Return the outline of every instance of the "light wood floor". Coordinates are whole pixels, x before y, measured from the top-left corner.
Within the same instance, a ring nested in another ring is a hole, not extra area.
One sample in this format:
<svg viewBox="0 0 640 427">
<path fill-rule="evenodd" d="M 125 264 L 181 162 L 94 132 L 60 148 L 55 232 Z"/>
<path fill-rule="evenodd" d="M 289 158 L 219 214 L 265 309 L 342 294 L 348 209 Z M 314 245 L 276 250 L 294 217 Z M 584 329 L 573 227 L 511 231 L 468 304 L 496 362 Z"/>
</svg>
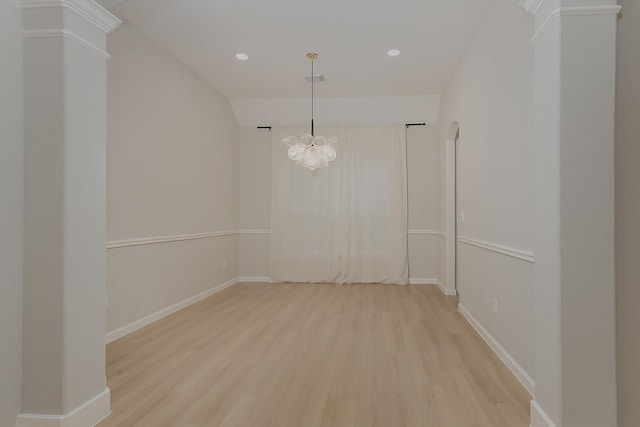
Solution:
<svg viewBox="0 0 640 427">
<path fill-rule="evenodd" d="M 529 395 L 456 310 L 456 298 L 444 297 L 436 286 L 255 284 L 239 284 L 107 346 L 107 376 L 112 395 L 112 414 L 99 427 L 126 426 L 220 426 L 275 427 L 350 426 L 373 427 L 420 426 L 465 427 L 476 426 L 529 427 Z"/>
</svg>

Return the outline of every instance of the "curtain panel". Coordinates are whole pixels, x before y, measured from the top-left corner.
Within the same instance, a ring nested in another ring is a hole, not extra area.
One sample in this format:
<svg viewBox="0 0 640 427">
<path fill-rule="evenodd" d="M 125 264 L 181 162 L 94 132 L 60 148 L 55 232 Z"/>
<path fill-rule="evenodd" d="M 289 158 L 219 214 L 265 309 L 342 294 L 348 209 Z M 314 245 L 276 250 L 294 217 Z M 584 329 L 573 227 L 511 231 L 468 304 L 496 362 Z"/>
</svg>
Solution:
<svg viewBox="0 0 640 427">
<path fill-rule="evenodd" d="M 309 131 L 301 128 L 273 128 L 272 133 L 272 158 L 270 272 L 271 278 L 278 281 L 316 283 L 385 283 L 408 284 L 407 226 L 407 191 L 406 142 L 404 126 L 361 127 L 318 128 L 316 135 L 338 136 L 337 158 L 325 168 L 314 171 L 301 168 L 288 158 L 286 148 L 280 141 L 290 135 L 300 135 Z"/>
</svg>

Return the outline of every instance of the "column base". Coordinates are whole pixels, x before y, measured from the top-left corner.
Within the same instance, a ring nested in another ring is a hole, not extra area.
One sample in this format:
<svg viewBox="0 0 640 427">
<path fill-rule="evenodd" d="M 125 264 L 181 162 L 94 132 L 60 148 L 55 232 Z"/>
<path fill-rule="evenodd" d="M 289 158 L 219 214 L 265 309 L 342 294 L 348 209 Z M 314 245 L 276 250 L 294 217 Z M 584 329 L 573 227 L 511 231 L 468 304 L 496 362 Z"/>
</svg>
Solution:
<svg viewBox="0 0 640 427">
<path fill-rule="evenodd" d="M 72 411 L 65 415 L 24 414 L 20 414 L 17 418 L 16 427 L 83 427 L 94 426 L 99 422 L 110 414 L 110 389 L 106 388 L 101 393 L 89 400 Z"/>
</svg>

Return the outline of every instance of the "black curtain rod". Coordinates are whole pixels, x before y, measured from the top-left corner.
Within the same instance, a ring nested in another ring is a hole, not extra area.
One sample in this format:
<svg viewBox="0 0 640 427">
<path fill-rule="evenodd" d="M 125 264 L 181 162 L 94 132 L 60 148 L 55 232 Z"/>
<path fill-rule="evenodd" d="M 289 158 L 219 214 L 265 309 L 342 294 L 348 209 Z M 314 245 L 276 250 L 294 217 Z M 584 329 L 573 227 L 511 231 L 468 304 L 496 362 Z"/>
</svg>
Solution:
<svg viewBox="0 0 640 427">
<path fill-rule="evenodd" d="M 426 123 L 409 123 L 405 124 L 405 127 L 423 126 L 426 126 Z M 272 127 L 270 126 L 257 126 L 257 129 L 266 129 L 270 131 L 272 130 Z"/>
</svg>

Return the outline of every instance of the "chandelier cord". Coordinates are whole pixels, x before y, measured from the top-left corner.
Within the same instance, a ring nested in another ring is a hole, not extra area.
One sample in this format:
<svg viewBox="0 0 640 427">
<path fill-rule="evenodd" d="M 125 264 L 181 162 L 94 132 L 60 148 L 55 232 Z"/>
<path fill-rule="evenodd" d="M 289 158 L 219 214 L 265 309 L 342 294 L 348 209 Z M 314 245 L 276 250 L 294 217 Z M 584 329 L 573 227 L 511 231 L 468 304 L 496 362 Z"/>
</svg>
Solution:
<svg viewBox="0 0 640 427">
<path fill-rule="evenodd" d="M 312 85 L 311 86 L 311 135 L 315 137 L 314 130 L 314 61 L 312 57 L 311 62 L 311 72 L 312 70 L 311 81 Z"/>
<path fill-rule="evenodd" d="M 311 61 L 311 134 L 304 134 L 300 137 L 294 136 L 289 136 L 281 141 L 288 147 L 287 152 L 288 157 L 299 165 L 313 171 L 325 167 L 336 158 L 337 155 L 335 147 L 339 140 L 334 136 L 326 138 L 322 136 L 315 137 L 314 114 L 314 107 L 315 95 L 314 91 L 315 83 L 315 73 L 313 61 L 318 57 L 318 53 L 310 52 L 306 55 Z"/>
</svg>

